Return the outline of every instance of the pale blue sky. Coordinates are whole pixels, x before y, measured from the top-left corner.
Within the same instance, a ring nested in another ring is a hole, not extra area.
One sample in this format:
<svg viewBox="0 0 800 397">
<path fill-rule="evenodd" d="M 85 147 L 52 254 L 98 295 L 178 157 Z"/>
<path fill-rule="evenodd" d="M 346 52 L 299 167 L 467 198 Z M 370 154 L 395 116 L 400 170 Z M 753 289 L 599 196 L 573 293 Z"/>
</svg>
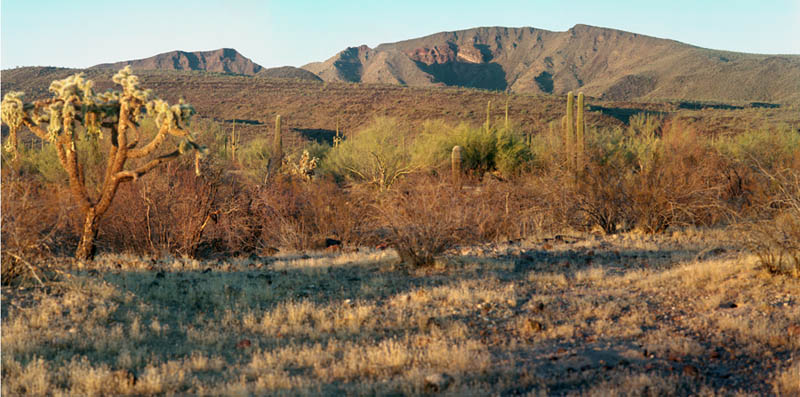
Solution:
<svg viewBox="0 0 800 397">
<path fill-rule="evenodd" d="M 3 0 L 0 4 L 1 68 L 35 65 L 46 66 L 88 67 L 100 63 L 142 58 L 173 50 L 195 51 L 231 47 L 265 67 L 289 65 L 301 66 L 309 62 L 325 60 L 346 47 L 366 44 L 373 47 L 380 43 L 397 41 L 439 32 L 482 26 L 534 27 L 563 32 L 578 23 L 607 27 L 676 40 L 703 47 L 742 52 L 800 54 L 800 0 L 665 0 L 656 4 L 648 0 L 622 1 L 464 0 L 456 1 L 422 0 L 366 1 L 284 0 L 266 1 L 244 0 L 134 0 L 130 1 L 50 0 Z"/>
</svg>

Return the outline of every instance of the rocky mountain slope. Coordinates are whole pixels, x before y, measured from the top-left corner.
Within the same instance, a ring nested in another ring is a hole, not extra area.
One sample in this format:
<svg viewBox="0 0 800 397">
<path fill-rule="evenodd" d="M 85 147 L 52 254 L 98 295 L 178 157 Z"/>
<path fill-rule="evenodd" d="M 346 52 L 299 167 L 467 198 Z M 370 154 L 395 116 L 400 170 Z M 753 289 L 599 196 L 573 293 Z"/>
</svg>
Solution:
<svg viewBox="0 0 800 397">
<path fill-rule="evenodd" d="M 532 28 L 485 27 L 453 32 L 445 32 L 395 43 L 382 44 L 373 49 L 366 46 L 350 47 L 325 61 L 302 66 L 327 81 L 403 84 L 414 86 L 460 86 L 528 93 L 548 93 L 559 94 L 579 89 L 592 96 L 616 100 L 643 99 L 673 99 L 747 101 L 800 101 L 800 55 L 757 55 L 705 49 L 674 41 L 611 29 L 582 25 L 577 25 L 565 32 L 555 32 Z"/>
<path fill-rule="evenodd" d="M 164 70 L 201 71 L 230 74 L 253 75 L 275 78 L 286 78 L 321 81 L 319 77 L 303 69 L 288 66 L 273 68 L 264 68 L 238 52 L 234 49 L 223 48 L 211 51 L 190 52 L 182 51 L 173 51 L 156 55 L 148 58 L 96 65 L 88 69 L 119 69 L 127 65 L 136 70 Z"/>
</svg>

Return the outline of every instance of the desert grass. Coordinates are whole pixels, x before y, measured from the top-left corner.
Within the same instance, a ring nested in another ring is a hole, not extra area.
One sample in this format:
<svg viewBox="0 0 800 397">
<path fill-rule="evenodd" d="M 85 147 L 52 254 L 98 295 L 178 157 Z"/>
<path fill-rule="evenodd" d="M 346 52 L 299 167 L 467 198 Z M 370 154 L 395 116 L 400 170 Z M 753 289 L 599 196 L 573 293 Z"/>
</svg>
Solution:
<svg viewBox="0 0 800 397">
<path fill-rule="evenodd" d="M 70 270 L 43 288 L 33 283 L 2 290 L 2 395 L 145 395 L 168 394 L 256 395 L 427 394 L 427 376 L 444 373 L 453 380 L 439 393 L 450 395 L 574 395 L 797 394 L 800 380 L 800 279 L 768 274 L 757 265 L 757 258 L 739 250 L 737 231 L 687 228 L 663 236 L 628 233 L 605 237 L 576 233 L 499 246 L 461 247 L 428 268 L 408 268 L 392 250 L 364 250 L 348 253 L 300 253 L 206 261 L 174 257 L 146 258 L 128 255 L 105 255 L 93 263 L 62 263 Z"/>
</svg>

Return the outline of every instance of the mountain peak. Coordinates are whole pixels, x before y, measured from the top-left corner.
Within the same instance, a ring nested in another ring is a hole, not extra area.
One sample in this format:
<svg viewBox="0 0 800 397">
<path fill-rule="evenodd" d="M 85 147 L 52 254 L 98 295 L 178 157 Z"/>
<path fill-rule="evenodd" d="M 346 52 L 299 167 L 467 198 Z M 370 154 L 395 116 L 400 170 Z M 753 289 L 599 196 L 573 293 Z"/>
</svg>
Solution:
<svg viewBox="0 0 800 397">
<path fill-rule="evenodd" d="M 134 60 L 102 64 L 91 67 L 90 69 L 109 68 L 117 69 L 129 65 L 134 69 L 147 70 L 193 70 L 235 74 L 254 75 L 264 68 L 245 57 L 233 48 L 221 48 L 216 50 L 191 52 L 176 50 L 156 55 L 152 57 Z"/>
</svg>

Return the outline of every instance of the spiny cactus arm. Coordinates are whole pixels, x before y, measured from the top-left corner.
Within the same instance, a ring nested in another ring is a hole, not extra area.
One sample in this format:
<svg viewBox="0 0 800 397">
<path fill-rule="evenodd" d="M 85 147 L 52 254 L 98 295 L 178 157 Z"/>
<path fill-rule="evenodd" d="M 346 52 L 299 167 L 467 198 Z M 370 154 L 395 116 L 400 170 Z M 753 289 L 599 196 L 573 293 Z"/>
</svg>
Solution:
<svg viewBox="0 0 800 397">
<path fill-rule="evenodd" d="M 178 136 L 179 137 L 185 137 L 189 136 L 188 132 L 175 128 L 171 128 L 166 125 L 162 125 L 155 137 L 146 145 L 142 147 L 129 150 L 128 155 L 129 158 L 141 158 L 151 154 L 156 149 L 164 142 L 168 135 Z"/>
<path fill-rule="evenodd" d="M 123 182 L 129 180 L 136 180 L 157 166 L 168 161 L 178 158 L 181 154 L 180 150 L 176 150 L 167 154 L 157 157 L 154 159 L 134 170 L 126 170 L 117 172 L 114 176 L 114 180 L 118 182 Z"/>
<path fill-rule="evenodd" d="M 69 179 L 70 190 L 80 207 L 84 210 L 88 209 L 92 204 L 87 191 L 79 170 L 77 159 L 77 155 L 75 150 L 67 150 L 67 148 L 72 148 L 73 142 L 65 135 L 60 137 L 54 146 L 55 146 L 59 160 L 66 171 Z"/>
<path fill-rule="evenodd" d="M 170 106 L 165 101 L 159 100 L 149 101 L 145 106 L 149 114 L 153 115 L 159 130 L 155 137 L 146 145 L 140 148 L 132 148 L 128 153 L 129 158 L 140 158 L 149 155 L 164 142 L 168 135 L 184 138 L 191 138 L 191 134 L 180 125 L 189 120 L 195 110 L 190 106 L 182 103 L 176 105 Z M 138 129 L 134 126 L 129 126 L 129 128 L 133 128 L 138 134 Z"/>
</svg>

